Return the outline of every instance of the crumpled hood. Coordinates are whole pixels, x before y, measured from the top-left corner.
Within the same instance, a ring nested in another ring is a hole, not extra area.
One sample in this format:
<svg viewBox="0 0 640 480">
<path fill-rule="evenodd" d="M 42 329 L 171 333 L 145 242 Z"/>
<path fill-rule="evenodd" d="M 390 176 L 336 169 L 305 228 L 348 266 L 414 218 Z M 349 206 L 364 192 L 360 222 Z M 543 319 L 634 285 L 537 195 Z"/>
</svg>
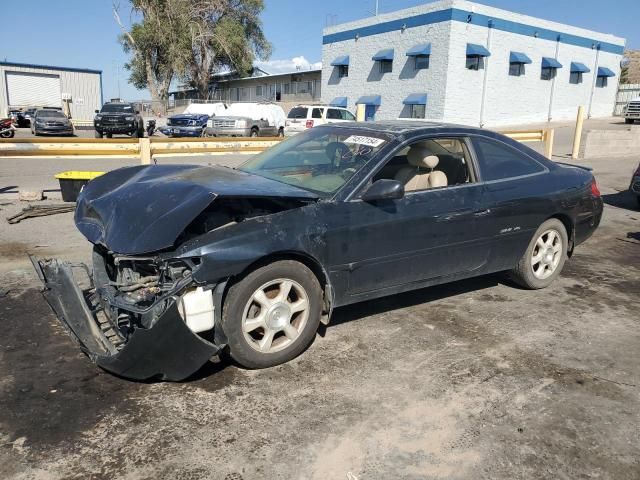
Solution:
<svg viewBox="0 0 640 480">
<path fill-rule="evenodd" d="M 305 190 L 259 176 L 223 167 L 207 167 L 192 165 L 153 165 L 121 168 L 98 177 L 87 184 L 79 196 L 75 216 L 76 226 L 88 240 L 95 244 L 100 244 L 112 251 L 123 254 L 137 254 L 148 253 L 172 247 L 178 237 L 193 220 L 218 196 L 247 197 L 283 197 L 307 199 L 318 199 L 317 195 Z"/>
</svg>

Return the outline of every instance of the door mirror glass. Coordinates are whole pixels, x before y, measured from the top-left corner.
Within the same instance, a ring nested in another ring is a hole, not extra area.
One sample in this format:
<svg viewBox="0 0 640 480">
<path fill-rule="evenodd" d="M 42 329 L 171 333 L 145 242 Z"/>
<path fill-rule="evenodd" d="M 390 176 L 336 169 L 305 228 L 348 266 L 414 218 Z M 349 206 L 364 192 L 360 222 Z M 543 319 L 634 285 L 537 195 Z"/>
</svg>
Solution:
<svg viewBox="0 0 640 480">
<path fill-rule="evenodd" d="M 402 183 L 396 180 L 386 179 L 380 179 L 371 184 L 362 196 L 362 200 L 366 202 L 371 202 L 383 200 L 401 199 L 404 195 L 404 187 Z"/>
</svg>

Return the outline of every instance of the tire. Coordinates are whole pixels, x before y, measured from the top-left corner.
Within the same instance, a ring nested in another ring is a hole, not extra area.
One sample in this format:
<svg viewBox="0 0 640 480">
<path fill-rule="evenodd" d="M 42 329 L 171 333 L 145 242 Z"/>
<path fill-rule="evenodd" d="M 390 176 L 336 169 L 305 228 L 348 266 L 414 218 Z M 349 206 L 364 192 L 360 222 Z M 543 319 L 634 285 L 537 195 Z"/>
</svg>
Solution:
<svg viewBox="0 0 640 480">
<path fill-rule="evenodd" d="M 277 137 L 282 138 L 284 137 L 284 128 L 283 129 L 282 127 L 278 130 Z"/>
<path fill-rule="evenodd" d="M 634 119 L 630 118 L 625 118 L 625 124 L 632 124 L 634 123 Z"/>
<path fill-rule="evenodd" d="M 13 138 L 15 134 L 15 131 L 13 130 L 11 130 L 5 133 L 0 134 L 0 137 L 3 138 Z"/>
<path fill-rule="evenodd" d="M 538 228 L 531 241 L 525 253 L 511 273 L 513 280 L 524 288 L 531 289 L 540 289 L 549 286 L 561 272 L 567 258 L 568 238 L 566 227 L 557 219 L 549 219 Z M 550 233 L 556 233 L 550 244 Z M 539 262 L 535 263 L 536 257 L 540 258 Z"/>
<path fill-rule="evenodd" d="M 228 339 L 229 353 L 236 362 L 247 368 L 266 368 L 284 363 L 296 357 L 306 349 L 314 338 L 319 324 L 322 311 L 322 291 L 318 280 L 311 270 L 299 262 L 287 260 L 272 263 L 251 272 L 230 288 L 224 302 L 222 317 L 222 328 Z M 289 293 L 284 302 L 278 300 L 284 282 L 290 282 Z M 303 310 L 290 314 L 289 306 L 296 305 Z M 265 304 L 261 305 L 255 298 L 259 291 Z M 266 320 L 262 321 L 257 320 L 263 309 Z M 254 329 L 245 332 L 250 327 Z"/>
<path fill-rule="evenodd" d="M 259 136 L 259 131 L 257 127 L 253 127 L 251 130 L 250 135 L 250 137 L 254 138 Z"/>
<path fill-rule="evenodd" d="M 113 134 L 111 133 L 107 133 L 105 134 L 106 138 L 111 139 L 113 136 Z"/>
<path fill-rule="evenodd" d="M 103 136 L 102 132 L 100 132 L 96 130 L 95 137 L 98 138 L 102 138 Z"/>
<path fill-rule="evenodd" d="M 140 134 L 138 130 L 136 130 L 132 132 L 131 135 L 132 138 L 140 138 Z"/>
</svg>

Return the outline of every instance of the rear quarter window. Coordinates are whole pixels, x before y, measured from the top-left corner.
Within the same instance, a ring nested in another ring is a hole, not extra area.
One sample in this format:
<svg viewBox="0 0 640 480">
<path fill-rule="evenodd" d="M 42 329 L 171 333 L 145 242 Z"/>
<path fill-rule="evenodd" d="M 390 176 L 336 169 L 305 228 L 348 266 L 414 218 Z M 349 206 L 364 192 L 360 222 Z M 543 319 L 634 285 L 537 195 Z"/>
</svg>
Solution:
<svg viewBox="0 0 640 480">
<path fill-rule="evenodd" d="M 536 161 L 511 147 L 490 139 L 476 138 L 473 139 L 473 144 L 476 154 L 482 180 L 486 181 L 499 180 L 545 172 L 545 167 Z"/>
</svg>

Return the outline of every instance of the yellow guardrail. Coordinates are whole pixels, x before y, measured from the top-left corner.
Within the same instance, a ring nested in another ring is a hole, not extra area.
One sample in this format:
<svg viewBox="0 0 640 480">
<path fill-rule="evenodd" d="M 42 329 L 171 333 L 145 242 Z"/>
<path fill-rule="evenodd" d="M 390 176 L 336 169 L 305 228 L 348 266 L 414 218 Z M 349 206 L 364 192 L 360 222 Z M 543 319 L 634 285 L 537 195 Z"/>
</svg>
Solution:
<svg viewBox="0 0 640 480">
<path fill-rule="evenodd" d="M 57 157 L 64 156 L 84 157 L 107 156 L 139 158 L 142 164 L 149 164 L 154 155 L 215 154 L 237 153 L 250 154 L 263 151 L 281 141 L 279 137 L 263 137 L 255 138 L 233 137 L 181 138 L 159 137 L 132 139 L 127 138 L 107 139 L 71 138 L 24 138 L 0 139 L 0 157 L 31 156 Z M 554 129 L 545 130 L 515 131 L 500 132 L 513 139 L 522 142 L 543 142 L 545 146 L 545 155 L 551 159 Z"/>
</svg>

